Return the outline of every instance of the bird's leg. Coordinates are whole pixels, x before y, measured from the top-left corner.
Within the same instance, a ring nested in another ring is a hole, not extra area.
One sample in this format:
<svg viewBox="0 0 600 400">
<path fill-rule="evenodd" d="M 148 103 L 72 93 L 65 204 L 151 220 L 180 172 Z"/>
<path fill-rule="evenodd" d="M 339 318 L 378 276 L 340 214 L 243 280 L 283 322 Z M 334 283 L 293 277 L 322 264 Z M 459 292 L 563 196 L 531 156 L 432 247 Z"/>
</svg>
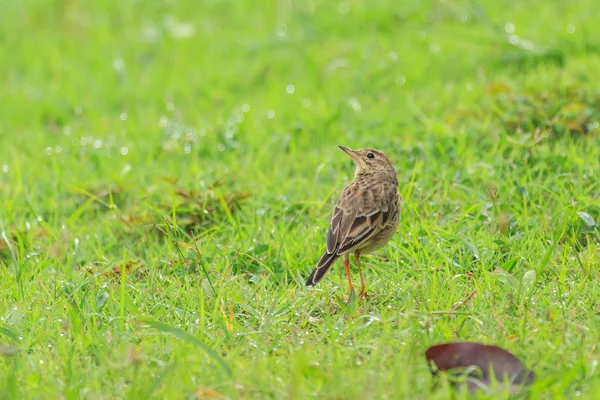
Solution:
<svg viewBox="0 0 600 400">
<path fill-rule="evenodd" d="M 344 265 L 346 272 L 349 285 L 350 293 L 351 295 L 354 290 L 352 282 L 350 270 L 350 265 L 349 256 L 347 253 L 344 257 Z"/>
<path fill-rule="evenodd" d="M 360 277 L 361 283 L 361 290 L 359 294 L 358 293 L 358 298 L 360 298 L 363 296 L 367 297 L 366 296 L 366 285 L 365 281 L 363 277 L 362 271 L 360 263 L 360 250 L 356 250 L 354 256 L 355 254 L 355 259 L 358 269 Z"/>
</svg>

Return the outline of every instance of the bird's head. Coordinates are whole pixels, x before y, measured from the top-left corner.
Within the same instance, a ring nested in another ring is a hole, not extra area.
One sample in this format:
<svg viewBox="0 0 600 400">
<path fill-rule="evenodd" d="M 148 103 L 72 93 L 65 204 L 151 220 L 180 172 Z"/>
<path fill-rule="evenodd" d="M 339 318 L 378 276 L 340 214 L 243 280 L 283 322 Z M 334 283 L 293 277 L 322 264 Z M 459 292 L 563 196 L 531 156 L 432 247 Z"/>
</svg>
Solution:
<svg viewBox="0 0 600 400">
<path fill-rule="evenodd" d="M 339 147 L 353 159 L 356 165 L 355 177 L 362 174 L 366 174 L 382 172 L 386 172 L 396 174 L 396 172 L 392 163 L 388 157 L 382 151 L 370 148 L 360 149 L 354 150 L 340 145 Z"/>
</svg>

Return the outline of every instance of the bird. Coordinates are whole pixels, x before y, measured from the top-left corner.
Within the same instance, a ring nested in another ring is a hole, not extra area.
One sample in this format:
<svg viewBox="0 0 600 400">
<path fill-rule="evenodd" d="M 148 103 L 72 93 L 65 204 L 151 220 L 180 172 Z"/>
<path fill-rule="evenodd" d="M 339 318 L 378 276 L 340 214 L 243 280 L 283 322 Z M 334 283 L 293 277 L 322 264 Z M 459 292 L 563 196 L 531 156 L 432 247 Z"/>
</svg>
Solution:
<svg viewBox="0 0 600 400">
<path fill-rule="evenodd" d="M 343 190 L 335 206 L 327 236 L 325 250 L 306 282 L 306 286 L 315 286 L 328 273 L 338 258 L 343 257 L 351 297 L 354 292 L 350 270 L 350 256 L 353 252 L 361 282 L 361 290 L 358 297 L 366 296 L 366 286 L 360 263 L 360 256 L 373 252 L 386 245 L 398 228 L 403 201 L 399 191 L 399 183 L 397 173 L 390 159 L 380 150 L 369 148 L 353 150 L 342 145 L 338 146 L 353 159 L 356 167 L 354 178 Z"/>
</svg>

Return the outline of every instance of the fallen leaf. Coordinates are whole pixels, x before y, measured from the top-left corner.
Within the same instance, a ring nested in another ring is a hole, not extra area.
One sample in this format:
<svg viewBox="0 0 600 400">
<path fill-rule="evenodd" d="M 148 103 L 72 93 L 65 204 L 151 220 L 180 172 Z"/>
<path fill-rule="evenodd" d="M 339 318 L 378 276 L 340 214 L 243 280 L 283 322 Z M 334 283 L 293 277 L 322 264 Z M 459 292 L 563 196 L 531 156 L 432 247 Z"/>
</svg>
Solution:
<svg viewBox="0 0 600 400">
<path fill-rule="evenodd" d="M 196 389 L 196 397 L 200 399 L 222 399 L 223 397 L 224 396 L 220 393 L 216 391 L 200 387 Z"/>
<path fill-rule="evenodd" d="M 432 368 L 432 372 L 435 376 L 438 371 L 453 373 L 463 373 L 468 372 L 467 389 L 472 393 L 488 388 L 494 379 L 501 384 L 510 383 L 511 392 L 515 393 L 520 390 L 522 385 L 531 385 L 535 378 L 534 372 L 526 368 L 520 360 L 510 353 L 498 347 L 469 342 L 458 342 L 437 345 L 429 348 L 425 353 L 426 359 Z"/>
</svg>

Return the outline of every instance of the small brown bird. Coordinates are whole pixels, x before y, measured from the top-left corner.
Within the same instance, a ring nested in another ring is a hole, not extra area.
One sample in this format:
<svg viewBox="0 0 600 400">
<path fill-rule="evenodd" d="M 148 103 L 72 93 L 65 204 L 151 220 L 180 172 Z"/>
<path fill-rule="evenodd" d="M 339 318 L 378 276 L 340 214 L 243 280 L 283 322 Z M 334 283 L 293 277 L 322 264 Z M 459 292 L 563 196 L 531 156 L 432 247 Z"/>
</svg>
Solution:
<svg viewBox="0 0 600 400">
<path fill-rule="evenodd" d="M 336 205 L 328 233 L 326 250 L 306 282 L 306 286 L 314 286 L 323 278 L 339 257 L 344 256 L 344 263 L 351 295 L 354 290 L 351 277 L 349 255 L 353 252 L 357 264 L 362 286 L 358 298 L 366 294 L 366 286 L 360 264 L 360 255 L 372 252 L 385 245 L 395 233 L 399 223 L 402 204 L 402 199 L 398 190 L 398 181 L 397 174 L 389 158 L 381 151 L 374 149 L 365 149 L 353 150 L 343 146 L 338 146 L 354 159 L 356 166 L 355 179 L 345 187 Z"/>
</svg>

